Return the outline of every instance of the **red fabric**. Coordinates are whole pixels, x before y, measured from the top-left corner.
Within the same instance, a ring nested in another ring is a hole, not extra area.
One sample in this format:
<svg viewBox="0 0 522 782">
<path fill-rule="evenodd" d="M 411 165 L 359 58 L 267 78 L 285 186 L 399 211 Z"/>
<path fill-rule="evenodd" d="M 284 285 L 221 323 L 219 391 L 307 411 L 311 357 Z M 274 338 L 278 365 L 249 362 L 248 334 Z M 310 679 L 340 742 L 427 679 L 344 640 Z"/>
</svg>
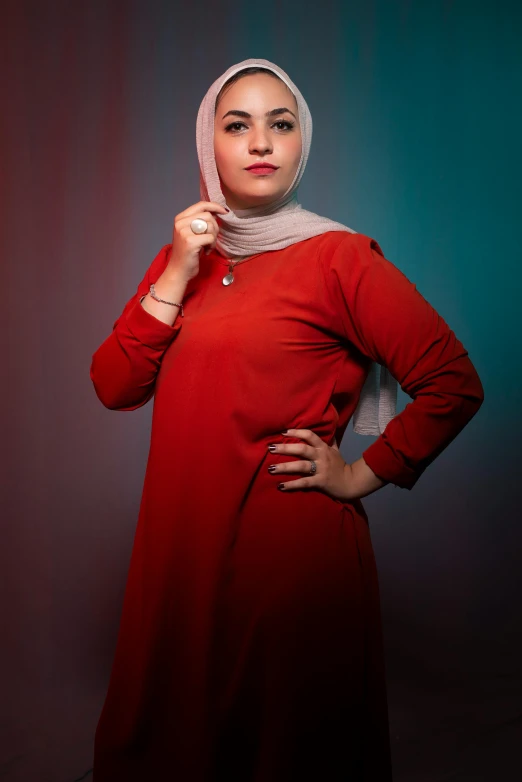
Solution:
<svg viewBox="0 0 522 782">
<path fill-rule="evenodd" d="M 277 483 L 300 478 L 300 474 L 270 475 L 267 465 L 300 458 L 267 451 L 270 442 L 300 442 L 281 433 L 288 428 L 310 428 L 329 444 L 340 442 L 356 406 L 372 360 L 384 363 L 413 400 L 362 453 L 367 464 L 383 479 L 410 490 L 429 464 L 467 424 L 483 402 L 483 387 L 465 349 L 439 315 L 369 236 L 333 231 L 239 263 L 231 286 L 221 284 L 227 269 L 216 252 L 202 256 L 200 274 L 187 286 L 183 311 L 171 328 L 144 310 L 138 299 L 163 272 L 171 244 L 160 250 L 108 337 L 92 357 L 91 378 L 101 403 L 113 410 L 134 410 L 154 396 L 151 443 L 110 682 L 95 736 L 94 782 L 173 779 L 185 782 L 289 782 L 306 778 L 387 782 L 392 779 L 378 581 L 367 515 L 360 500 L 343 503 L 318 490 L 278 492 Z"/>
</svg>

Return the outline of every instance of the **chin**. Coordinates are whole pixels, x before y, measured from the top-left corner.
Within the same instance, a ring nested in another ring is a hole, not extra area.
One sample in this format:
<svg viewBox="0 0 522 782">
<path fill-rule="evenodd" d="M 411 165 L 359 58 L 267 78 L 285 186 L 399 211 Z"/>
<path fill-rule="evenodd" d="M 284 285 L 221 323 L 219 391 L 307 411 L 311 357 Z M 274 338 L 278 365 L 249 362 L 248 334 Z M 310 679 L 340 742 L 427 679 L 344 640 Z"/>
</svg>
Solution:
<svg viewBox="0 0 522 782">
<path fill-rule="evenodd" d="M 252 206 L 268 203 L 278 199 L 284 191 L 267 192 L 256 192 L 243 194 L 240 196 L 242 203 L 248 203 Z M 245 209 L 249 207 L 241 207 Z"/>
</svg>

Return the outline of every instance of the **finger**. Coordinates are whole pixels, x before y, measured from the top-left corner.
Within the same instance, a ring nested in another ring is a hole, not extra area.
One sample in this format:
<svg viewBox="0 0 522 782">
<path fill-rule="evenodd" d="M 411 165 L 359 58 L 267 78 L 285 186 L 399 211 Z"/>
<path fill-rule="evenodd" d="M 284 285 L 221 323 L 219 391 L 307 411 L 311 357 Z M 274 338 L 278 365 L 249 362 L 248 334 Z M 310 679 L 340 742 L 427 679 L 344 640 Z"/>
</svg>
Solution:
<svg viewBox="0 0 522 782">
<path fill-rule="evenodd" d="M 217 213 L 221 213 L 228 214 L 231 210 L 226 205 L 222 205 L 216 202 L 202 202 L 206 209 L 208 208 Z"/>
<path fill-rule="evenodd" d="M 205 254 L 208 255 L 210 251 L 215 245 L 219 231 L 219 227 L 215 218 L 209 211 L 202 211 L 195 216 L 208 222 L 208 229 L 205 234 L 201 234 L 198 236 L 212 236 L 211 242 L 207 242 L 203 245 Z M 180 230 L 182 230 L 188 234 L 192 233 L 191 224 L 193 217 L 189 216 L 179 220 Z"/>
<path fill-rule="evenodd" d="M 201 201 L 194 204 L 183 212 L 180 214 L 193 216 L 191 215 L 202 210 L 208 210 L 219 213 L 226 214 L 230 211 L 228 208 L 221 205 L 216 202 L 206 201 Z"/>
<path fill-rule="evenodd" d="M 219 230 L 219 226 L 217 222 L 215 217 L 208 211 L 202 211 L 197 213 L 195 217 L 206 220 L 210 225 L 212 225 L 217 235 Z M 178 221 L 181 228 L 185 228 L 188 227 L 191 231 L 190 225 L 193 219 L 195 219 L 193 214 L 182 218 Z"/>
<path fill-rule="evenodd" d="M 310 459 L 314 458 L 316 455 L 316 448 L 305 443 L 276 443 L 270 451 L 272 453 L 277 453 L 301 456 Z"/>
<path fill-rule="evenodd" d="M 310 474 L 311 463 L 310 460 L 302 460 L 298 461 L 294 461 L 281 463 L 275 465 L 275 469 L 271 470 L 271 474 L 290 473 L 301 473 Z"/>
<path fill-rule="evenodd" d="M 303 439 L 315 447 L 317 447 L 325 443 L 316 433 L 309 429 L 288 429 L 285 434 Z"/>
<path fill-rule="evenodd" d="M 287 481 L 278 484 L 277 488 L 281 491 L 287 491 L 298 490 L 317 487 L 320 482 L 317 477 L 306 477 L 298 479 Z"/>
</svg>

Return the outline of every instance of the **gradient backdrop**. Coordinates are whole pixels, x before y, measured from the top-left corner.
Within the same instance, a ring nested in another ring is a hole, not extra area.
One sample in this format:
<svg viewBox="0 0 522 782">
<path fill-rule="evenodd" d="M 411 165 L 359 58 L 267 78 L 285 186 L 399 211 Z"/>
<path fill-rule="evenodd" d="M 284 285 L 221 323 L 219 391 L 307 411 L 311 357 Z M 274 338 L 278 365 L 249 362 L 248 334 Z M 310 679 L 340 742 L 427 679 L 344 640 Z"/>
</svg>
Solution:
<svg viewBox="0 0 522 782">
<path fill-rule="evenodd" d="M 89 377 L 90 360 L 160 248 L 171 240 L 173 216 L 200 199 L 195 130 L 197 109 L 208 87 L 228 66 L 250 57 L 265 57 L 285 69 L 303 92 L 315 121 L 311 154 L 298 197 L 303 206 L 373 237 L 451 326 L 469 352 L 485 387 L 485 402 L 478 414 L 409 492 L 390 485 L 365 499 L 379 571 L 387 658 L 392 746 L 396 782 L 519 782 L 522 777 L 522 515 L 519 508 L 521 417 L 520 291 L 521 287 L 521 4 L 513 2 L 371 2 L 199 2 L 3 2 L 0 50 L 3 316 L 3 489 L 0 557 L 1 653 L 1 720 L 0 779 L 10 782 L 69 782 L 90 777 L 93 735 L 108 683 L 148 451 L 152 402 L 130 415 L 106 410 L 97 399 Z M 354 461 L 370 441 L 354 433 L 350 423 L 341 448 L 346 461 Z M 409 398 L 399 391 L 399 411 Z"/>
</svg>

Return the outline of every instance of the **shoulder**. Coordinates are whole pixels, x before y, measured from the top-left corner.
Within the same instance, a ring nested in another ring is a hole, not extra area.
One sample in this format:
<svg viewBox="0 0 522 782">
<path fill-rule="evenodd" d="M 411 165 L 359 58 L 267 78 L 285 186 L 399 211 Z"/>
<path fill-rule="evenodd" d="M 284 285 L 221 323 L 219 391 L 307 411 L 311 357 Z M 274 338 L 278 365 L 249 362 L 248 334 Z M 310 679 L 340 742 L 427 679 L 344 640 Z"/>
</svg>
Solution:
<svg viewBox="0 0 522 782">
<path fill-rule="evenodd" d="M 378 242 L 373 238 L 365 234 L 340 231 L 333 231 L 325 234 L 318 253 L 318 264 L 327 287 L 331 289 L 340 286 L 345 290 L 350 290 L 359 295 L 363 287 L 367 290 L 378 288 L 389 291 L 400 289 L 406 285 L 415 286 L 398 266 L 386 257 Z"/>
<path fill-rule="evenodd" d="M 385 258 L 384 254 L 379 244 L 374 238 L 362 233 L 354 233 L 346 231 L 328 231 L 321 235 L 318 245 L 318 258 L 324 269 L 348 265 L 352 268 L 356 266 L 363 267 Z"/>
<path fill-rule="evenodd" d="M 376 250 L 379 254 L 383 255 L 382 250 L 375 239 L 363 233 L 358 232 L 354 233 L 340 230 L 326 232 L 323 236 L 325 237 L 325 249 L 330 251 L 339 249 L 343 251 L 351 252 L 362 251 L 369 249 Z"/>
</svg>

